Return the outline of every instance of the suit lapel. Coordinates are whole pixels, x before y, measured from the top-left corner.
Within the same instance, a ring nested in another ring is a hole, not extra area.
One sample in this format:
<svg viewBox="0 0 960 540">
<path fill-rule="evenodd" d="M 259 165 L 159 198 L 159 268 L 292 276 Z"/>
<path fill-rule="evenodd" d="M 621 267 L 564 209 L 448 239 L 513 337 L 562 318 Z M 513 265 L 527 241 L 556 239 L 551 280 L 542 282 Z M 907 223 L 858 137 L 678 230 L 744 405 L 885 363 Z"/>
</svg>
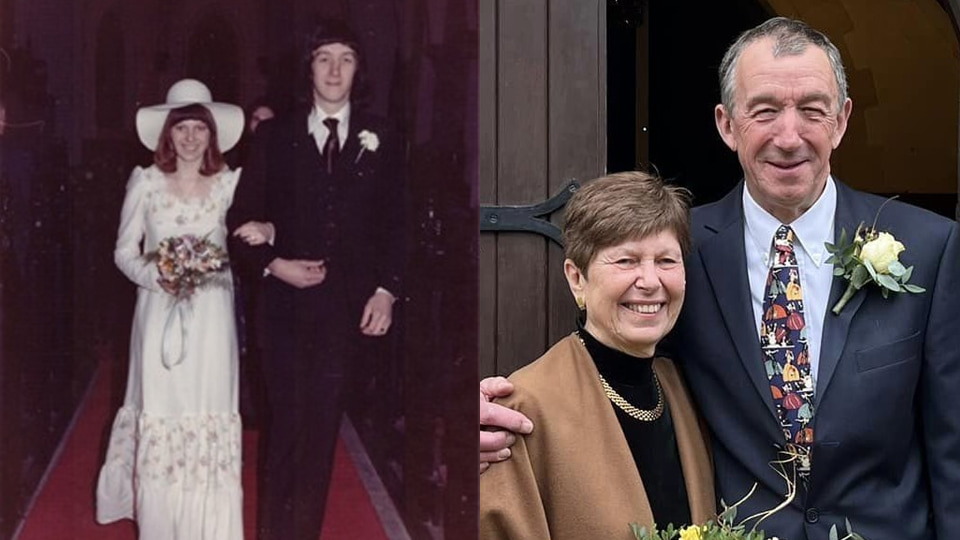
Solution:
<svg viewBox="0 0 960 540">
<path fill-rule="evenodd" d="M 322 191 L 323 176 L 325 176 L 324 163 L 322 159 L 313 134 L 307 131 L 307 120 L 310 110 L 305 108 L 290 117 L 293 124 L 289 129 L 290 163 L 279 163 L 278 166 L 287 167 L 293 171 L 293 181 L 297 183 L 297 193 L 301 194 L 293 204 L 300 208 L 300 216 L 316 216 L 316 208 L 322 207 Z"/>
<path fill-rule="evenodd" d="M 307 131 L 307 119 L 310 113 L 310 109 L 303 109 L 300 113 L 293 115 L 294 125 L 290 131 L 293 135 L 291 139 L 291 146 L 293 147 L 299 169 L 308 170 L 312 172 L 308 178 L 315 178 L 314 171 L 319 172 L 323 169 L 323 162 L 320 152 L 313 134 Z"/>
<path fill-rule="evenodd" d="M 769 384 L 763 365 L 752 305 L 746 259 L 742 205 L 742 195 L 743 183 L 740 188 L 734 190 L 716 205 L 709 209 L 703 220 L 703 227 L 716 233 L 701 243 L 699 250 L 705 271 L 713 291 L 726 326 L 735 346 L 737 354 L 755 389 L 766 403 L 772 418 L 777 419 Z"/>
<path fill-rule="evenodd" d="M 364 117 L 354 109 L 351 113 L 347 136 L 343 143 L 340 155 L 335 168 L 337 174 L 345 175 L 358 166 L 359 161 L 367 156 L 360 156 L 360 146 L 358 133 L 366 128 L 366 123 Z M 368 152 L 364 150 L 364 155 Z"/>
<path fill-rule="evenodd" d="M 842 295 L 847 285 L 847 280 L 836 276 L 833 281 L 824 321 L 816 388 L 817 401 L 821 399 L 833 376 L 845 345 L 852 320 L 864 301 L 868 291 L 862 290 L 855 294 L 837 316 L 830 311 Z M 871 210 L 864 205 L 853 190 L 836 181 L 837 189 L 837 205 L 835 219 L 834 241 L 838 241 L 841 230 L 845 229 L 849 238 L 853 235 L 861 221 L 869 220 L 873 215 Z"/>
</svg>

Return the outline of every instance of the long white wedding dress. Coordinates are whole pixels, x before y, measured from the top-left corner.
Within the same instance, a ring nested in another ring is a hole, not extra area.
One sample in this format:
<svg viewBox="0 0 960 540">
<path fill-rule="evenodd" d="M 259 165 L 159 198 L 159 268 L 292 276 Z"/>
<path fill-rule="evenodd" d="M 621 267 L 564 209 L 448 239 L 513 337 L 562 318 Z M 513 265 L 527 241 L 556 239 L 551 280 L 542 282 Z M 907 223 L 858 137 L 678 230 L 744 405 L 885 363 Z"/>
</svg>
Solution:
<svg viewBox="0 0 960 540">
<path fill-rule="evenodd" d="M 106 460 L 100 472 L 97 489 L 97 521 L 104 524 L 126 518 L 137 520 L 141 540 L 231 540 L 243 538 L 241 474 L 241 421 L 238 412 L 238 357 L 232 285 L 229 272 L 222 272 L 215 284 L 198 289 L 193 295 L 183 334 L 178 320 L 166 325 L 175 299 L 157 284 L 158 273 L 155 263 L 145 261 L 143 253 L 155 250 L 160 239 L 186 234 L 207 235 L 212 242 L 225 247 L 227 239 L 225 220 L 239 176 L 239 171 L 225 171 L 217 176 L 208 197 L 182 201 L 169 193 L 163 172 L 154 166 L 134 169 L 127 186 L 115 252 L 115 263 L 138 288 L 131 337 L 128 379 L 124 403 L 114 420 Z M 163 339 L 171 357 L 180 358 L 178 351 L 186 351 L 180 363 L 166 368 L 160 354 Z"/>
</svg>

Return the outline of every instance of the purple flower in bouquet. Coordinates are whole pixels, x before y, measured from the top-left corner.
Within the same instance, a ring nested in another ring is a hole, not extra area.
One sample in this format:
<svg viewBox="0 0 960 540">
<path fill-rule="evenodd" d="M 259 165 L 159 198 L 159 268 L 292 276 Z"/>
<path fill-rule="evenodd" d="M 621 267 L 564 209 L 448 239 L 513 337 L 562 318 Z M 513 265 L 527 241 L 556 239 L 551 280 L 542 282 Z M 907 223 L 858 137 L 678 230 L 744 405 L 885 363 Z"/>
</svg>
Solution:
<svg viewBox="0 0 960 540">
<path fill-rule="evenodd" d="M 215 274 L 227 269 L 229 260 L 226 251 L 220 246 L 211 242 L 206 235 L 202 236 L 188 234 L 163 239 L 159 242 L 156 250 L 147 254 L 147 258 L 156 262 L 160 276 L 159 281 L 179 299 L 189 298 L 195 290 L 210 281 Z"/>
<path fill-rule="evenodd" d="M 161 341 L 161 361 L 168 370 L 182 363 L 187 355 L 188 334 L 192 315 L 192 295 L 195 290 L 210 283 L 218 273 L 225 271 L 228 266 L 228 257 L 224 248 L 210 241 L 207 235 L 199 236 L 187 234 L 163 239 L 159 242 L 156 250 L 145 254 L 146 260 L 156 262 L 160 277 L 158 281 L 166 291 L 171 293 L 174 299 L 170 306 Z M 171 352 L 179 348 L 179 353 Z M 176 338 L 179 334 L 179 343 Z"/>
</svg>

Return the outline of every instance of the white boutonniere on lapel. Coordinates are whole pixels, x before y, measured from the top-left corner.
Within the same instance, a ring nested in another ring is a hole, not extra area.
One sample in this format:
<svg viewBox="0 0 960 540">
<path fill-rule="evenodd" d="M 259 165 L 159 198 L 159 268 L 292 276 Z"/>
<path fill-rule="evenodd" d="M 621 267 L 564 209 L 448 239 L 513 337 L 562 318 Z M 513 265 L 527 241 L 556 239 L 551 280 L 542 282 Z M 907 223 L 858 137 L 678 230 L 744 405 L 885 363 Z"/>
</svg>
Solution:
<svg viewBox="0 0 960 540">
<path fill-rule="evenodd" d="M 376 152 L 379 146 L 379 139 L 376 133 L 366 130 L 359 131 L 358 137 L 360 141 L 361 148 L 356 157 L 355 162 L 357 164 L 365 151 Z"/>
<path fill-rule="evenodd" d="M 864 286 L 870 282 L 878 285 L 884 298 L 888 297 L 890 292 L 899 293 L 924 293 L 925 288 L 908 283 L 913 271 L 913 266 L 905 267 L 899 260 L 899 255 L 907 248 L 890 233 L 876 230 L 876 217 L 873 227 L 865 227 L 861 221 L 851 241 L 847 237 L 846 229 L 842 229 L 838 244 L 825 243 L 825 247 L 831 255 L 826 262 L 834 264 L 834 275 L 843 278 L 848 282 L 846 290 L 831 311 L 838 315 L 851 298 Z M 891 197 L 884 204 L 896 197 Z M 882 204 L 877 217 L 882 209 Z"/>
</svg>

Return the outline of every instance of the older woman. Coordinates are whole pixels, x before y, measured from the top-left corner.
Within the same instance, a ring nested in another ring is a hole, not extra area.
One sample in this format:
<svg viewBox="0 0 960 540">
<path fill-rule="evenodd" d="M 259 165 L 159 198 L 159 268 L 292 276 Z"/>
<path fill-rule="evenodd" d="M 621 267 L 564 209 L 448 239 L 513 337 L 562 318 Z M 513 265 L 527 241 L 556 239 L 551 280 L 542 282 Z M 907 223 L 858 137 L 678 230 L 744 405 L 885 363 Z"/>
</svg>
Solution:
<svg viewBox="0 0 960 540">
<path fill-rule="evenodd" d="M 568 203 L 564 230 L 566 254 L 564 270 L 571 291 L 585 316 L 576 332 L 558 342 L 538 360 L 510 375 L 516 389 L 504 403 L 528 416 L 538 428 L 515 443 L 511 459 L 488 470 L 480 480 L 481 539 L 633 539 L 629 524 L 653 525 L 701 523 L 715 517 L 713 477 L 704 436 L 683 381 L 670 359 L 654 357 L 657 344 L 672 329 L 683 303 L 685 284 L 683 258 L 688 246 L 688 208 L 686 192 L 638 171 L 597 178 L 578 191 Z"/>
</svg>

